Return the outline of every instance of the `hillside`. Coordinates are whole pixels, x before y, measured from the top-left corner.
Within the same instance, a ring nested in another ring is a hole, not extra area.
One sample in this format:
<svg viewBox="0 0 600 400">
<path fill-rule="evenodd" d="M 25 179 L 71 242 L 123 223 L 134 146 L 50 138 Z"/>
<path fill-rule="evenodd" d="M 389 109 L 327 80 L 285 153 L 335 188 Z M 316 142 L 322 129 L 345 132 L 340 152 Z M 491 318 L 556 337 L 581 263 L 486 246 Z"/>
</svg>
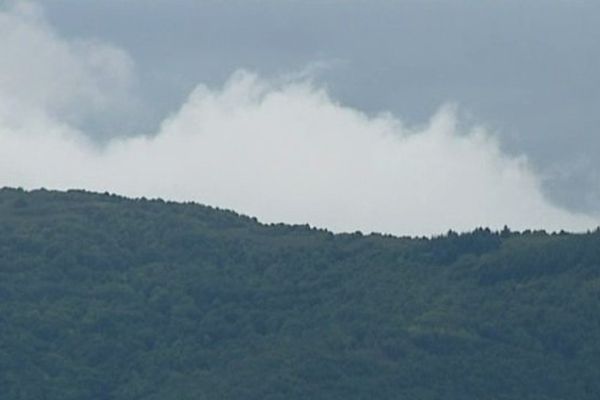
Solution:
<svg viewBox="0 0 600 400">
<path fill-rule="evenodd" d="M 153 200 L 132 200 L 106 194 L 1 189 L 0 194 L 0 399 L 76 400 L 325 399 L 519 399 L 597 399 L 600 392 L 600 230 L 583 235 L 479 230 L 461 236 L 453 233 L 434 239 L 409 239 L 381 235 L 337 234 L 304 226 L 266 225 L 235 213 L 194 204 L 182 204 Z"/>
</svg>

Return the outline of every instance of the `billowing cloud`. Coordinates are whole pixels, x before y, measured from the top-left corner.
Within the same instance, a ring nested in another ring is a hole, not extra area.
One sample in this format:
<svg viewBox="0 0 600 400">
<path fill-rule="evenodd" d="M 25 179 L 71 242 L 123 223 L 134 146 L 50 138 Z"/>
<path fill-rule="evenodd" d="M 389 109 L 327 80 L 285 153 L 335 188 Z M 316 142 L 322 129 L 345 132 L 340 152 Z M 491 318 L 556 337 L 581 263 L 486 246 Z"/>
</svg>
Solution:
<svg viewBox="0 0 600 400">
<path fill-rule="evenodd" d="M 25 86 L 12 85 L 9 91 L 0 84 L 0 108 L 16 94 L 21 95 L 39 111 L 36 119 L 25 113 L 6 118 L 0 112 L 0 185 L 65 189 L 76 188 L 115 192 L 126 195 L 197 201 L 253 215 L 266 222 L 308 223 L 338 231 L 376 231 L 400 234 L 433 234 L 452 229 L 465 230 L 480 226 L 501 227 L 505 224 L 517 229 L 534 228 L 581 230 L 596 227 L 598 220 L 589 216 L 569 212 L 552 205 L 542 194 L 538 177 L 533 173 L 525 158 L 515 158 L 503 154 L 493 136 L 481 128 L 461 129 L 452 107 L 442 108 L 425 127 L 408 128 L 392 114 L 370 116 L 336 102 L 322 89 L 305 80 L 273 83 L 246 72 L 236 73 L 222 88 L 213 90 L 201 85 L 190 96 L 180 110 L 166 119 L 156 135 L 113 138 L 101 148 L 94 145 L 67 118 L 61 118 L 64 112 L 95 101 L 96 94 L 84 101 L 76 89 L 81 78 L 64 74 L 64 110 L 58 113 L 46 101 L 28 99 L 28 74 L 43 87 L 46 79 L 36 71 L 17 68 L 1 70 L 12 75 Z M 29 20 L 35 30 L 57 48 L 69 47 L 60 38 Z M 97 52 L 91 46 L 84 54 L 67 52 L 74 65 L 84 65 Z M 112 71 L 113 59 L 108 62 L 103 57 L 106 46 L 100 45 L 100 69 Z M 96 72 L 83 68 L 87 82 L 95 82 Z M 28 38 L 20 38 L 21 45 L 29 46 Z"/>
<path fill-rule="evenodd" d="M 33 3 L 25 2 L 14 2 L 2 12 L 0 7 L 0 116 L 5 124 L 11 123 L 15 128 L 34 118 L 53 118 L 70 124 L 85 125 L 88 121 L 97 119 L 99 115 L 108 118 L 113 118 L 125 109 L 130 110 L 135 102 L 130 90 L 133 82 L 133 62 L 126 52 L 113 46 L 90 40 L 63 40 L 45 21 L 42 9 Z"/>
</svg>

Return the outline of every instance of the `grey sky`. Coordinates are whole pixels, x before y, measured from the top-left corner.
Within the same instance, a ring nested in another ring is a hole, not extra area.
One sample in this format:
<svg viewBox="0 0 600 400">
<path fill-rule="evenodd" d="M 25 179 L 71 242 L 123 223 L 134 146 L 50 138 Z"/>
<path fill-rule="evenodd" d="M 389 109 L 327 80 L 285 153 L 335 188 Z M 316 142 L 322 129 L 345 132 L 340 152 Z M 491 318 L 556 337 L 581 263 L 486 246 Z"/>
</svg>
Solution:
<svg viewBox="0 0 600 400">
<path fill-rule="evenodd" d="M 136 62 L 138 93 L 141 103 L 139 112 L 128 118 L 129 131 L 153 132 L 165 115 L 178 109 L 191 90 L 199 83 L 219 87 L 236 69 L 245 68 L 267 77 L 293 72 L 319 61 L 329 66 L 317 75 L 339 102 L 369 112 L 388 110 L 409 123 L 424 123 L 445 102 L 454 102 L 472 120 L 486 125 L 498 134 L 506 152 L 526 154 L 543 178 L 544 188 L 555 202 L 576 209 L 600 212 L 600 131 L 600 2 L 590 1 L 269 1 L 105 0 L 99 2 L 67 0 L 48 0 L 43 3 L 49 21 L 63 35 L 74 38 L 91 37 L 112 43 L 126 50 Z M 96 122 L 98 132 L 114 129 L 115 124 Z"/>
</svg>

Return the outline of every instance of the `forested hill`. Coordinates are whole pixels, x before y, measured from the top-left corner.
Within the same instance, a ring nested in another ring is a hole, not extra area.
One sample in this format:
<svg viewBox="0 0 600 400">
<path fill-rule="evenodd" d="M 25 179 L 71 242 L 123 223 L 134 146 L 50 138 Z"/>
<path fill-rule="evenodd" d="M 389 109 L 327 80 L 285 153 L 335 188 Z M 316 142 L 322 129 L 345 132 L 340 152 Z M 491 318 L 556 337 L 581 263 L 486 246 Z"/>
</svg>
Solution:
<svg viewBox="0 0 600 400">
<path fill-rule="evenodd" d="M 432 240 L 356 234 L 337 235 L 303 226 L 263 225 L 250 218 L 205 206 L 123 198 L 102 194 L 1 189 L 0 194 L 0 400 L 99 400 L 358 399 L 503 399 L 594 399 L 600 397 L 600 231 L 583 235 L 477 231 L 462 235 L 450 234 Z"/>
</svg>

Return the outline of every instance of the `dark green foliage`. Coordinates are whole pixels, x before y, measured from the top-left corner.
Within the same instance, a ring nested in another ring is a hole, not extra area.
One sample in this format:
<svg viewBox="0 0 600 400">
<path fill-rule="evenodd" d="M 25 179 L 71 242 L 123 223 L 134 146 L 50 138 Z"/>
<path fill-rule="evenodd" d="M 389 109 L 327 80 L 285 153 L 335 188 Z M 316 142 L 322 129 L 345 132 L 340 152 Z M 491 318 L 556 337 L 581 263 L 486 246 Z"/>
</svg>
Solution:
<svg viewBox="0 0 600 400">
<path fill-rule="evenodd" d="M 254 219 L 199 205 L 139 200 L 74 191 L 67 193 L 0 189 L 0 399 L 28 399 L 161 399 L 445 399 L 597 399 L 600 389 L 600 231 L 582 235 L 479 230 L 466 234 L 452 233 L 433 239 L 414 239 L 356 233 L 337 235 L 305 226 L 261 225 Z"/>
</svg>

